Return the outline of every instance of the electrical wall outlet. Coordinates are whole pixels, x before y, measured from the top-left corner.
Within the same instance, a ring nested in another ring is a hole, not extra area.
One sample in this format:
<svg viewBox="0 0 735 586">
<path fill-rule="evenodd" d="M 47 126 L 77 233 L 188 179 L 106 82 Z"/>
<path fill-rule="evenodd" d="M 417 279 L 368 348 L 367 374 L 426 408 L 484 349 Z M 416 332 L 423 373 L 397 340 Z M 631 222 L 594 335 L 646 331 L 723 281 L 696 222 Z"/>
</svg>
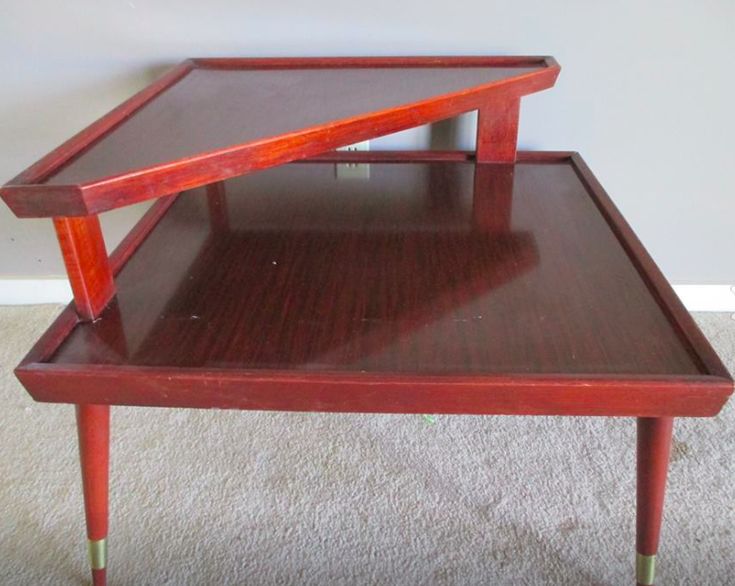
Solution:
<svg viewBox="0 0 735 586">
<path fill-rule="evenodd" d="M 366 163 L 339 163 L 335 165 L 335 175 L 337 179 L 370 179 L 370 165 Z M 337 151 L 350 151 L 354 152 L 361 151 L 370 151 L 370 140 L 360 142 L 338 148 Z"/>
<path fill-rule="evenodd" d="M 349 145 L 342 147 L 340 147 L 336 150 L 341 151 L 370 151 L 370 140 L 366 140 L 361 142 Z"/>
</svg>

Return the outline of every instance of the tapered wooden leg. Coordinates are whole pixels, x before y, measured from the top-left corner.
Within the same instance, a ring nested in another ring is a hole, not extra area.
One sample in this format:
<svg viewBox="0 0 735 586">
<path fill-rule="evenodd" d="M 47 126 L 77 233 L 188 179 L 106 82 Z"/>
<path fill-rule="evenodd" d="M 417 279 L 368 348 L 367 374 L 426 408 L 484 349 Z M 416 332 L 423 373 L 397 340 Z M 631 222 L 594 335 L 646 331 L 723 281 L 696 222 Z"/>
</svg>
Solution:
<svg viewBox="0 0 735 586">
<path fill-rule="evenodd" d="M 93 586 L 104 586 L 106 582 L 106 568 L 108 521 L 108 484 L 109 462 L 109 424 L 110 408 L 106 405 L 78 405 L 77 410 L 77 421 L 87 532 L 90 562 Z"/>
<path fill-rule="evenodd" d="M 637 546 L 636 569 L 637 584 L 643 586 L 654 585 L 656 555 L 658 548 L 672 435 L 673 418 L 662 418 L 638 418 L 637 427 Z"/>
</svg>

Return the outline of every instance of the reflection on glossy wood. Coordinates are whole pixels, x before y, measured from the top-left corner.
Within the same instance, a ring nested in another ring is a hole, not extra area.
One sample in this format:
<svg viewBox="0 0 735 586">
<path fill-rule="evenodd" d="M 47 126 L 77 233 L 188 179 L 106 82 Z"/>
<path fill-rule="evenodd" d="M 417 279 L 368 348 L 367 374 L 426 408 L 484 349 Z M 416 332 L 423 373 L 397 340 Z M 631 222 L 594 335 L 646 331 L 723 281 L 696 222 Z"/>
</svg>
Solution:
<svg viewBox="0 0 735 586">
<path fill-rule="evenodd" d="M 109 262 L 113 275 L 117 274 L 136 251 L 140 245 L 149 235 L 151 231 L 164 216 L 172 204 L 176 201 L 177 195 L 173 195 L 161 198 L 154 203 L 133 228 L 123 239 L 118 246 L 109 257 Z"/>
<path fill-rule="evenodd" d="M 510 231 L 513 205 L 513 190 L 515 166 L 511 164 L 503 165 L 478 164 L 475 167 L 473 209 L 473 220 L 476 225 L 484 229 L 499 233 Z"/>
<path fill-rule="evenodd" d="M 18 217 L 89 215 L 311 156 L 345 145 L 430 123 L 480 108 L 487 108 L 493 99 L 517 102 L 521 96 L 552 87 L 560 70 L 551 57 L 420 57 L 416 58 L 349 58 L 196 60 L 188 62 L 43 159 L 0 190 L 0 194 Z M 502 132 L 505 155 L 511 141 Z"/>
<path fill-rule="evenodd" d="M 471 413 L 544 413 L 666 415 L 715 413 L 732 389 L 729 380 L 710 370 L 699 349 L 658 304 L 645 273 L 630 262 L 630 250 L 608 224 L 605 195 L 590 190 L 569 155 L 521 154 L 518 165 L 471 164 L 467 157 L 426 155 L 426 163 L 404 163 L 406 155 L 365 154 L 373 162 L 369 181 L 337 181 L 331 163 L 299 163 L 181 195 L 118 276 L 120 294 L 97 323 L 77 327 L 46 364 L 26 364 L 18 373 L 38 399 L 246 408 Z M 74 387 L 82 373 L 89 385 Z M 126 345 L 111 342 L 124 334 Z"/>
<path fill-rule="evenodd" d="M 513 173 L 506 165 L 441 164 L 372 164 L 370 181 L 336 181 L 331 165 L 312 164 L 284 168 L 226 183 L 229 230 L 210 224 L 212 205 L 198 192 L 182 195 L 156 229 L 157 239 L 146 242 L 118 277 L 121 318 L 145 326 L 146 338 L 131 348 L 133 355 L 115 357 L 94 341 L 117 320 L 106 314 L 93 327 L 79 328 L 54 358 L 60 362 L 134 363 L 138 365 L 375 371 L 437 374 L 486 372 L 696 374 L 700 371 L 655 303 L 569 165 L 517 165 Z M 204 243 L 188 263 L 170 263 L 184 239 L 178 233 L 197 229 Z M 155 298 L 164 278 L 177 286 L 159 313 L 146 314 L 147 299 Z M 380 354 L 368 341 L 376 329 L 392 332 L 390 350 Z M 512 287 L 499 287 L 527 272 L 523 281 Z M 185 348 L 168 340 L 190 340 Z M 510 208 L 516 225 L 510 226 Z M 636 349 L 645 342 L 647 352 Z"/>
<path fill-rule="evenodd" d="M 216 231 L 225 232 L 229 230 L 229 222 L 227 208 L 227 203 L 225 193 L 225 186 L 223 182 L 217 182 L 206 186 L 206 191 L 208 210 L 210 221 L 212 231 Z"/>
<path fill-rule="evenodd" d="M 643 245 L 616 207 L 579 153 L 571 153 L 570 157 L 574 168 L 583 183 L 595 196 L 594 201 L 627 253 L 631 263 L 643 277 L 653 297 L 669 319 L 684 342 L 688 346 L 703 370 L 723 379 L 730 381 L 728 386 L 732 387 L 732 378 L 712 347 L 665 277 Z"/>
<path fill-rule="evenodd" d="M 606 194 L 577 153 L 516 153 L 520 96 L 552 86 L 560 69 L 552 58 L 425 58 L 207 59 L 186 62 L 44 158 L 1 189 L 0 193 L 18 216 L 53 216 L 75 299 L 15 370 L 20 380 L 37 400 L 76 403 L 91 570 L 95 586 L 105 585 L 108 504 L 109 404 L 357 412 L 607 415 L 638 416 L 637 576 L 639 585 L 652 585 L 674 415 L 715 415 L 732 391 L 731 377 Z M 477 153 L 332 153 L 333 148 L 430 122 L 478 109 Z M 96 213 L 196 187 L 200 189 L 158 200 L 108 260 Z M 371 164 L 369 178 L 346 181 L 333 172 L 332 162 Z M 316 155 L 320 159 L 225 182 L 221 180 Z"/>
</svg>

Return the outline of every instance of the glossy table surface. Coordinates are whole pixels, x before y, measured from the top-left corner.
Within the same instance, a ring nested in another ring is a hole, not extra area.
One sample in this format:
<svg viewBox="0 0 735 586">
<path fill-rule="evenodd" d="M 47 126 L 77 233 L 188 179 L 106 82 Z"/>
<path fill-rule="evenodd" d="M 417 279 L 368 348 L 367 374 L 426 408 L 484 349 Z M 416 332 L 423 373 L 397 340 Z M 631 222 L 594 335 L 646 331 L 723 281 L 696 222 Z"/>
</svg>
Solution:
<svg viewBox="0 0 735 586">
<path fill-rule="evenodd" d="M 512 67 L 334 68 L 322 69 L 195 69 L 140 109 L 79 156 L 45 181 L 51 184 L 68 184 L 81 183 L 210 151 L 267 138 L 345 118 L 387 109 L 525 74 L 540 67 L 536 64 Z"/>
<path fill-rule="evenodd" d="M 49 217 L 90 215 L 193 188 L 316 155 L 357 142 L 405 130 L 475 110 L 514 108 L 521 97 L 553 86 L 560 68 L 551 57 L 477 57 L 447 57 L 192 59 L 180 64 L 1 187 L 0 195 L 18 217 Z"/>
<path fill-rule="evenodd" d="M 369 179 L 339 179 L 332 163 L 294 164 L 233 180 L 182 195 L 118 276 L 118 298 L 94 323 L 79 324 L 51 360 L 57 363 L 124 364 L 128 365 L 435 374 L 458 373 L 574 373 L 698 374 L 701 366 L 677 334 L 569 164 L 519 164 L 513 167 L 455 162 L 369 164 Z"/>
</svg>

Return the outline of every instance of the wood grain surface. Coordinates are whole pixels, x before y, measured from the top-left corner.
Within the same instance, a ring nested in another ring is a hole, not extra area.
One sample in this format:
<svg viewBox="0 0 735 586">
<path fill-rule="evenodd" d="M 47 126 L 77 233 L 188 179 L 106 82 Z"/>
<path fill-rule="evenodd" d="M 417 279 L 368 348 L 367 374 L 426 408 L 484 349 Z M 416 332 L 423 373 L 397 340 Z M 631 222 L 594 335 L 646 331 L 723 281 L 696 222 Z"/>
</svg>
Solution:
<svg viewBox="0 0 735 586">
<path fill-rule="evenodd" d="M 317 410 L 550 413 L 655 415 L 706 415 L 715 413 L 732 390 L 732 382 L 685 323 L 684 309 L 668 302 L 624 230 L 604 192 L 594 188 L 576 154 L 521 153 L 517 165 L 474 164 L 468 155 L 452 154 L 409 162 L 406 155 L 368 154 L 369 180 L 339 180 L 334 163 L 323 160 L 289 165 L 180 195 L 117 275 L 118 296 L 95 323 L 77 325 L 58 348 L 48 348 L 43 361 L 22 366 L 18 375 L 40 400 Z"/>
<path fill-rule="evenodd" d="M 553 86 L 560 68 L 551 57 L 423 57 L 415 58 L 215 59 L 189 60 L 68 141 L 0 189 L 0 195 L 18 217 L 90 215 L 325 152 L 338 147 L 425 124 L 484 107 L 492 99 L 517 101 L 520 97 Z"/>
</svg>

